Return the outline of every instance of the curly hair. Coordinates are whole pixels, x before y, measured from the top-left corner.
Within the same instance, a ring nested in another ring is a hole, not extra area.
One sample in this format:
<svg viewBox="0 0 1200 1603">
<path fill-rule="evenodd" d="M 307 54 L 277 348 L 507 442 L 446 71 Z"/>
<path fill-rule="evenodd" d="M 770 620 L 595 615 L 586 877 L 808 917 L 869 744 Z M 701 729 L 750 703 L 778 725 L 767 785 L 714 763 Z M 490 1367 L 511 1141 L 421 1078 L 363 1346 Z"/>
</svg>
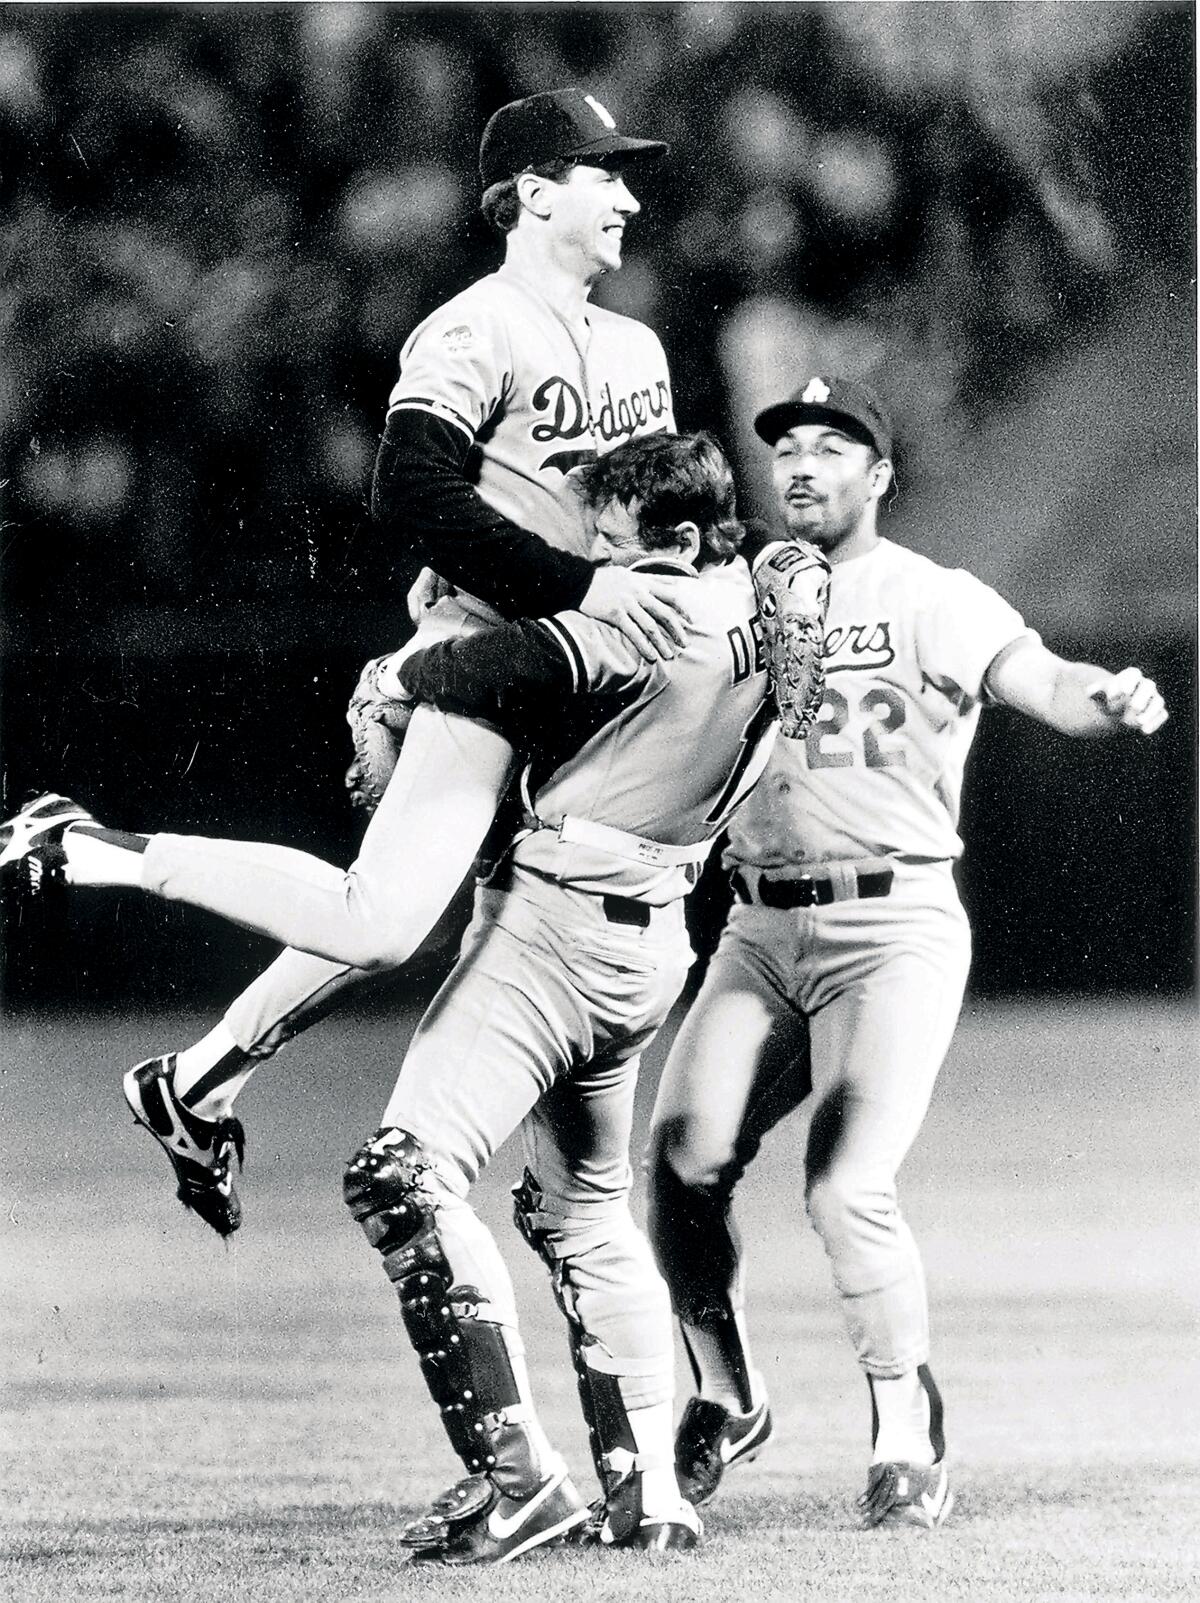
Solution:
<svg viewBox="0 0 1200 1603">
<path fill-rule="evenodd" d="M 747 532 L 737 516 L 735 487 L 731 467 L 717 439 L 705 432 L 686 434 L 657 433 L 631 439 L 575 471 L 576 484 L 587 505 L 595 510 L 613 501 L 636 510 L 640 528 L 639 541 L 649 550 L 676 545 L 678 524 L 691 521 L 699 528 L 701 544 L 698 567 L 725 560 L 738 553 Z"/>
</svg>

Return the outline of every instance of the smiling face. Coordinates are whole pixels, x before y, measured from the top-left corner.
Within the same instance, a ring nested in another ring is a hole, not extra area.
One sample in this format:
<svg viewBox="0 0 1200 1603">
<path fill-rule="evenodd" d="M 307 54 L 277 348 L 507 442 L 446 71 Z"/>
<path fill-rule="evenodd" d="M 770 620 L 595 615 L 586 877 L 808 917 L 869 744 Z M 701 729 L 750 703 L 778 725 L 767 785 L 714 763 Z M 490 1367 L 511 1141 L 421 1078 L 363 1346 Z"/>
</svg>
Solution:
<svg viewBox="0 0 1200 1603">
<path fill-rule="evenodd" d="M 642 209 L 629 189 L 622 171 L 576 163 L 565 181 L 554 186 L 550 216 L 556 254 L 586 277 L 620 268 L 625 224 Z"/>
<path fill-rule="evenodd" d="M 890 464 L 869 447 L 843 433 L 829 422 L 796 425 L 781 435 L 775 443 L 772 468 L 774 486 L 790 534 L 811 541 L 827 554 L 838 550 L 848 555 L 852 542 L 873 540 L 875 533 L 875 508 L 891 480 Z"/>
</svg>

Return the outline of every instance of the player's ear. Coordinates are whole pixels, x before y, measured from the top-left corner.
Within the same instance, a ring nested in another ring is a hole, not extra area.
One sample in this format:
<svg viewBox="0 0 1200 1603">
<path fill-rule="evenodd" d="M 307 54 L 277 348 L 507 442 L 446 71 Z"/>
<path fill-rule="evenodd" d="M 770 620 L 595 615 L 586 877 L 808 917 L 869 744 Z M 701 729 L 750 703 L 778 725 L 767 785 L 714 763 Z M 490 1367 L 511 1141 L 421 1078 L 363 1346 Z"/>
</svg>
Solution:
<svg viewBox="0 0 1200 1603">
<path fill-rule="evenodd" d="M 549 192 L 551 181 L 540 175 L 532 172 L 524 172 L 516 177 L 517 194 L 523 208 L 543 219 L 548 217 L 552 208 L 552 202 Z"/>
<path fill-rule="evenodd" d="M 684 561 L 693 562 L 699 553 L 701 544 L 700 532 L 697 524 L 691 521 L 684 521 L 674 527 L 679 540 L 679 555 Z"/>
<path fill-rule="evenodd" d="M 893 464 L 889 458 L 883 458 L 874 463 L 870 471 L 870 486 L 872 498 L 878 500 L 884 495 L 893 483 Z"/>
</svg>

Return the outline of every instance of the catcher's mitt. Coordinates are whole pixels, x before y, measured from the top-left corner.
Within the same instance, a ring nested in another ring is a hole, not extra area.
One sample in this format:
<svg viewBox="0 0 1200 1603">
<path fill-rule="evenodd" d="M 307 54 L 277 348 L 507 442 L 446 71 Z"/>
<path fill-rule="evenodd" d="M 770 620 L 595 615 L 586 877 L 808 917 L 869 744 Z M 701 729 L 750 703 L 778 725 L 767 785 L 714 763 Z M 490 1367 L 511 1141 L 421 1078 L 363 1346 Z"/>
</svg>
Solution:
<svg viewBox="0 0 1200 1603">
<path fill-rule="evenodd" d="M 824 691 L 824 624 L 828 601 L 830 566 L 818 550 L 807 542 L 783 542 L 767 547 L 753 569 L 763 634 L 767 666 L 784 737 L 802 739 L 818 714 Z"/>
<path fill-rule="evenodd" d="M 352 805 L 373 813 L 379 804 L 394 769 L 414 706 L 387 695 L 379 687 L 380 670 L 391 658 L 382 656 L 364 665 L 346 712 L 356 756 L 344 776 Z"/>
</svg>

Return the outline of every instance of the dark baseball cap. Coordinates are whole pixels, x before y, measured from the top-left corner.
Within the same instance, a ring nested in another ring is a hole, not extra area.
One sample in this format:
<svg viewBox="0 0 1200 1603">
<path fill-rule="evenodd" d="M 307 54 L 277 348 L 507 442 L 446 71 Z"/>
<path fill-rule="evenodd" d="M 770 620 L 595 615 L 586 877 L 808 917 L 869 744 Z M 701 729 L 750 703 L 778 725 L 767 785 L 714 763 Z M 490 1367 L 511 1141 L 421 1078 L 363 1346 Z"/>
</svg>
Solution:
<svg viewBox="0 0 1200 1603">
<path fill-rule="evenodd" d="M 878 397 L 867 386 L 850 379 L 828 374 L 812 376 L 787 399 L 762 410 L 754 420 L 755 431 L 766 443 L 773 445 L 783 433 L 800 424 L 826 422 L 876 449 L 881 457 L 890 457 L 893 444 L 892 424 Z"/>
<path fill-rule="evenodd" d="M 661 157 L 669 148 L 668 144 L 619 134 L 613 117 L 599 101 L 576 86 L 531 95 L 507 104 L 498 109 L 487 123 L 481 141 L 479 158 L 480 174 L 484 188 L 554 159 L 573 159 L 604 166 L 631 159 Z"/>
</svg>

